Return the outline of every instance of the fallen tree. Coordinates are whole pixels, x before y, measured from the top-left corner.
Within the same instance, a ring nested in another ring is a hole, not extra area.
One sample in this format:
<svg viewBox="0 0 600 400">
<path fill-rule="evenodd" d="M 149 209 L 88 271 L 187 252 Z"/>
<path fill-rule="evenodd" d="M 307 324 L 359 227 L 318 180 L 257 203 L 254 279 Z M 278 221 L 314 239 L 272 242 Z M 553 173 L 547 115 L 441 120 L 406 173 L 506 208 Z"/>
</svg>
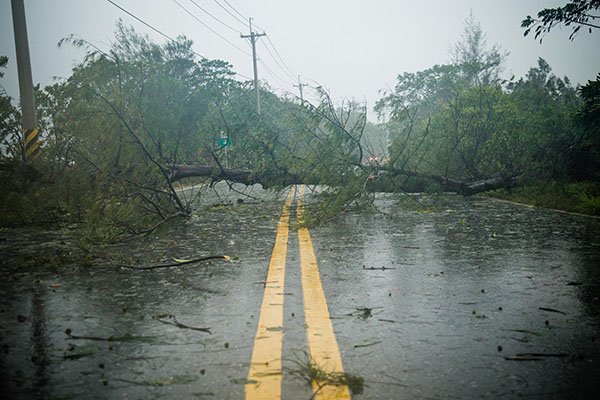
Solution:
<svg viewBox="0 0 600 400">
<path fill-rule="evenodd" d="M 323 183 L 313 177 L 306 178 L 285 172 L 275 178 L 272 174 L 262 174 L 247 170 L 239 169 L 231 169 L 201 165 L 175 165 L 171 167 L 169 176 L 172 183 L 185 178 L 194 177 L 203 177 L 210 178 L 213 182 L 226 181 L 248 185 L 259 184 L 266 188 L 274 186 L 274 182 L 282 186 L 298 184 L 318 185 Z M 492 190 L 514 186 L 519 174 L 513 174 L 509 176 L 502 176 L 473 181 L 463 181 L 442 176 L 411 171 L 397 170 L 390 168 L 380 167 L 381 172 L 386 173 L 394 177 L 405 176 L 428 179 L 437 183 L 441 186 L 443 191 L 456 193 L 467 196 Z"/>
<path fill-rule="evenodd" d="M 471 181 L 460 180 L 432 174 L 422 173 L 414 171 L 398 170 L 382 167 L 383 173 L 388 173 L 394 177 L 403 176 L 427 179 L 435 182 L 440 185 L 443 191 L 448 192 L 454 192 L 466 196 L 474 195 L 488 191 L 504 188 L 508 188 L 516 185 L 518 176 L 522 174 L 518 173 L 512 174 L 505 176 L 500 176 Z"/>
</svg>

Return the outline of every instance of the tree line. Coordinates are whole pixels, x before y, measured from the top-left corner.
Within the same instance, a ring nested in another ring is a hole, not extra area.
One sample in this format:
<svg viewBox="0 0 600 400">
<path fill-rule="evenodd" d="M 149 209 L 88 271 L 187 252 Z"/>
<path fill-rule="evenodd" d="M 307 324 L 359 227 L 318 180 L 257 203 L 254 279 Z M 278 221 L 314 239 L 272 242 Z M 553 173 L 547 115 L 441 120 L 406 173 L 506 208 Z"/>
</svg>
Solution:
<svg viewBox="0 0 600 400">
<path fill-rule="evenodd" d="M 111 48 L 103 52 L 81 38 L 70 36 L 59 43 L 86 48 L 86 56 L 68 79 L 36 91 L 39 124 L 44 134 L 41 156 L 33 165 L 23 164 L 19 110 L 4 91 L 0 96 L 1 128 L 0 181 L 4 189 L 0 202 L 3 225 L 48 221 L 84 222 L 97 236 L 144 232 L 174 218 L 191 214 L 190 204 L 180 197 L 174 182 L 193 177 L 208 184 L 218 181 L 253 183 L 276 189 L 295 183 L 319 184 L 329 188 L 313 211 L 316 218 L 325 218 L 342 210 L 371 204 L 373 191 L 454 191 L 467 194 L 534 182 L 586 182 L 591 201 L 597 201 L 600 164 L 599 106 L 600 78 L 579 88 L 553 74 L 549 64 L 542 59 L 522 78 L 502 79 L 502 67 L 506 56 L 499 47 L 488 46 L 480 26 L 472 18 L 466 21 L 463 38 L 454 46 L 451 62 L 414 73 L 399 74 L 394 89 L 384 94 L 374 107 L 382 123 L 375 125 L 366 120 L 366 105 L 349 102 L 336 106 L 325 89 L 314 88 L 320 99 L 317 104 L 277 95 L 265 83 L 261 84 L 262 113 L 256 114 L 251 82 L 238 82 L 230 64 L 220 60 L 198 59 L 192 48 L 192 42 L 184 37 L 160 45 L 119 22 Z M 0 68 L 9 61 L 2 56 Z"/>
</svg>

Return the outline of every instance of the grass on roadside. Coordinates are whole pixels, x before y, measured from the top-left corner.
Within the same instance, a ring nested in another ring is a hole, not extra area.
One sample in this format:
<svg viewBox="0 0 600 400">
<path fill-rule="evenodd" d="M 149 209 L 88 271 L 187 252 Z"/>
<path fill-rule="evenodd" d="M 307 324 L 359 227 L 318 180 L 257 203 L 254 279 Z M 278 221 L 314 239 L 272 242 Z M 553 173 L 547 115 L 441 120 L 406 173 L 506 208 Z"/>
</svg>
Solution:
<svg viewBox="0 0 600 400">
<path fill-rule="evenodd" d="M 548 182 L 540 182 L 514 188 L 497 190 L 489 193 L 490 196 L 501 199 L 537 206 L 597 216 L 600 215 L 600 184 L 591 182 L 566 183 L 555 181 Z"/>
</svg>

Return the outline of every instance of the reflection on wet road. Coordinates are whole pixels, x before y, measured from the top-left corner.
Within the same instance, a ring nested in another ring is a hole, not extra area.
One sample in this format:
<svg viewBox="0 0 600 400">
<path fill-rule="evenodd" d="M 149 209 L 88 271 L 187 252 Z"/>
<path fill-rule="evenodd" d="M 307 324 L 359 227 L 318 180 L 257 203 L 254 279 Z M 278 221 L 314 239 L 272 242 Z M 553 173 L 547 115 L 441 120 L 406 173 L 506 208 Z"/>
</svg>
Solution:
<svg viewBox="0 0 600 400">
<path fill-rule="evenodd" d="M 600 221 L 484 199 L 447 196 L 437 198 L 379 195 L 376 201 L 379 210 L 350 214 L 310 230 L 330 315 L 345 371 L 364 378 L 364 392 L 353 397 L 369 399 L 492 398 L 572 399 L 600 389 L 600 299 Z M 94 259 L 94 267 L 76 261 L 63 268 L 52 263 L 66 247 L 70 231 L 38 232 L 15 230 L 1 232 L 0 379 L 12 398 L 183 398 L 244 399 L 268 268 L 283 200 L 254 188 L 254 199 L 240 203 L 225 190 L 218 196 L 232 204 L 218 207 L 207 197 L 190 220 L 172 228 L 166 236 L 153 237 L 107 248 L 110 253 L 133 261 L 212 254 L 227 254 L 238 260 L 233 263 L 216 262 L 167 270 L 137 271 L 111 268 Z M 298 235 L 294 228 L 289 232 L 283 312 L 283 369 L 282 399 L 309 399 L 313 390 L 299 369 L 308 356 Z M 210 328 L 211 334 L 158 322 L 173 317 L 184 326 Z"/>
</svg>

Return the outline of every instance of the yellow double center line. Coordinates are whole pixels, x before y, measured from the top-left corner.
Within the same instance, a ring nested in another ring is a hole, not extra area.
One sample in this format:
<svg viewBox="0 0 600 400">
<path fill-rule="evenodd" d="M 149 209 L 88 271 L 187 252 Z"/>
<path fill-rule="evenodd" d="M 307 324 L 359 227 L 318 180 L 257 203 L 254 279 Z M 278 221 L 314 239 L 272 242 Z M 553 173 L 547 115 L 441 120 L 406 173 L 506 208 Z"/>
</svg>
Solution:
<svg viewBox="0 0 600 400">
<path fill-rule="evenodd" d="M 272 400 L 281 399 L 282 365 L 284 281 L 289 232 L 290 208 L 297 191 L 293 187 L 286 199 L 279 222 L 273 251 L 268 272 L 257 332 L 255 339 L 251 364 L 246 387 L 246 400 Z M 320 369 L 328 373 L 339 374 L 343 373 L 343 367 L 320 278 L 316 257 L 308 229 L 303 227 L 298 230 L 298 235 L 305 320 L 307 328 L 308 353 L 312 362 Z M 312 381 L 314 399 L 351 399 L 347 385 L 329 385 L 324 382 Z M 302 200 L 297 199 L 297 218 L 301 222 L 304 208 Z M 303 187 L 299 192 L 299 197 L 302 197 Z"/>
</svg>

